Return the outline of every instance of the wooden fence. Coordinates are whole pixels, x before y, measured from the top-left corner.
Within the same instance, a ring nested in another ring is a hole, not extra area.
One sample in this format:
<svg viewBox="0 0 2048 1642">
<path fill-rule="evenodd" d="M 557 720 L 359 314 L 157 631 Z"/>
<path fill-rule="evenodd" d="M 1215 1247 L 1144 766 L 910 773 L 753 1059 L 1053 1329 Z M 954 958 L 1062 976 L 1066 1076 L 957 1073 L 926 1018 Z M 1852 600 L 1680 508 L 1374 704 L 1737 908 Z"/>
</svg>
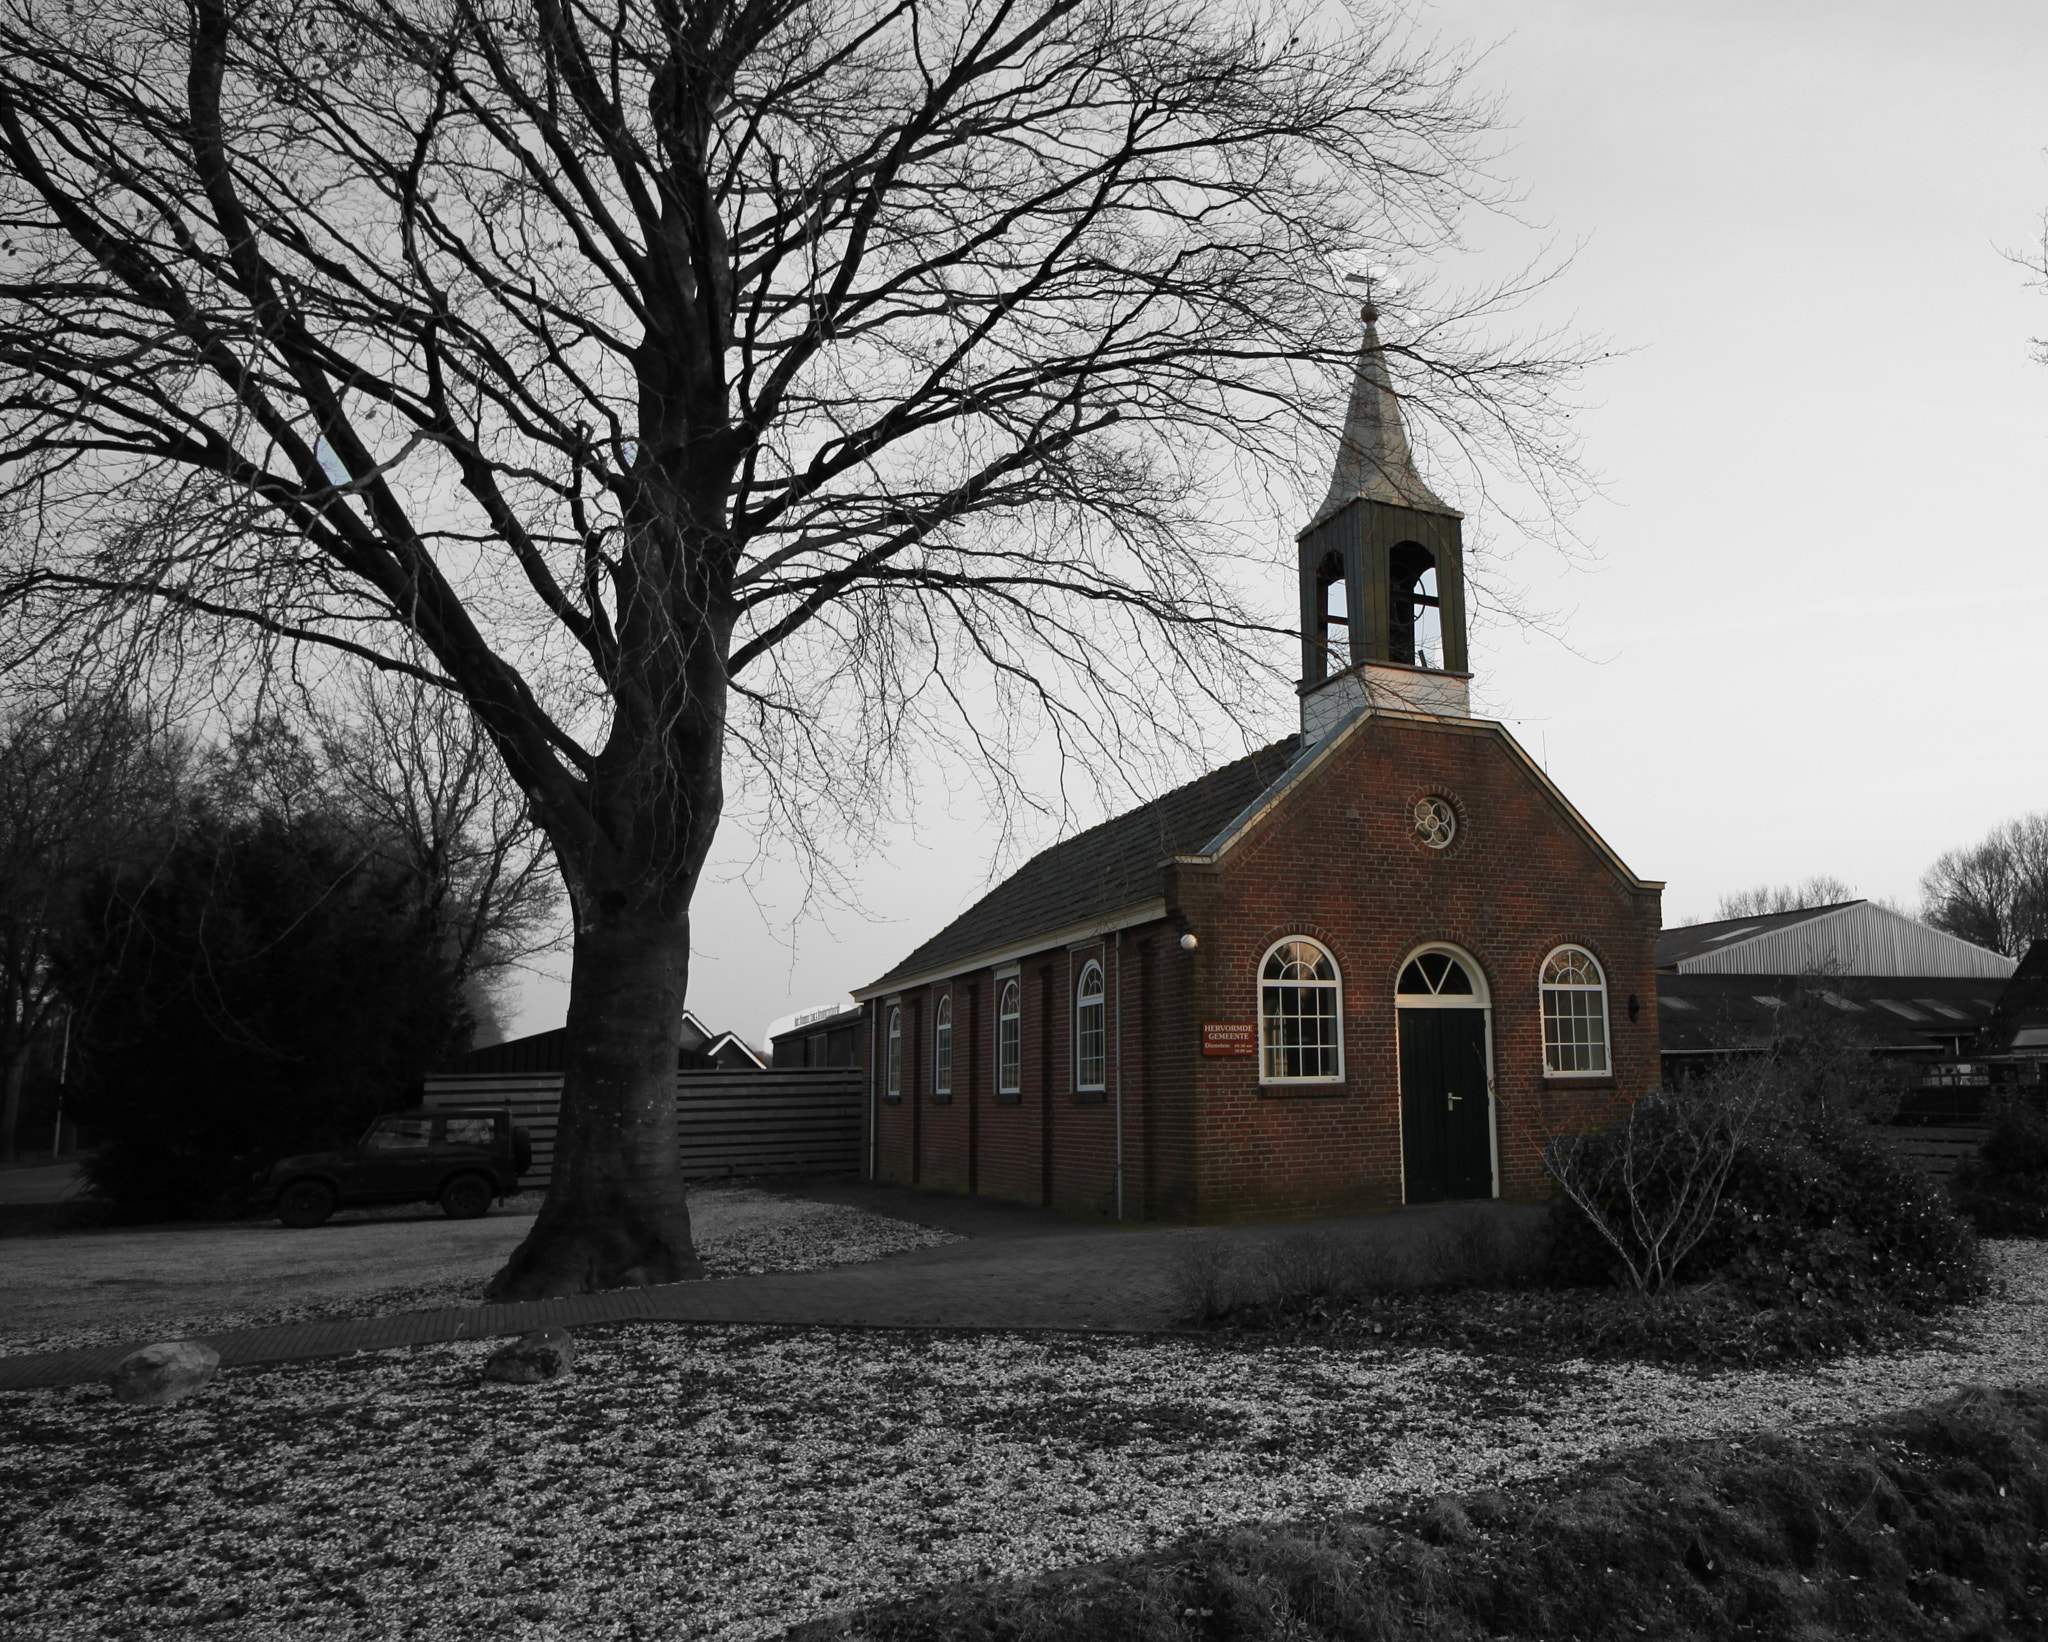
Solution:
<svg viewBox="0 0 2048 1642">
<path fill-rule="evenodd" d="M 785 1071 L 686 1071 L 677 1073 L 676 1103 L 681 1172 L 687 1179 L 710 1179 L 733 1175 L 852 1173 L 861 1166 L 862 1076 L 858 1069 Z M 559 1072 L 522 1074 L 438 1074 L 425 1079 L 425 1104 L 431 1107 L 508 1107 L 516 1124 L 530 1132 L 534 1149 L 533 1166 L 521 1181 L 529 1188 L 544 1186 L 551 1177 L 562 1076 Z"/>
<path fill-rule="evenodd" d="M 1883 1139 L 1898 1153 L 1938 1179 L 1949 1179 L 1964 1159 L 1974 1156 L 1985 1140 L 1989 1125 L 1980 1122 L 1972 1125 L 1897 1125 L 1881 1130 Z"/>
</svg>

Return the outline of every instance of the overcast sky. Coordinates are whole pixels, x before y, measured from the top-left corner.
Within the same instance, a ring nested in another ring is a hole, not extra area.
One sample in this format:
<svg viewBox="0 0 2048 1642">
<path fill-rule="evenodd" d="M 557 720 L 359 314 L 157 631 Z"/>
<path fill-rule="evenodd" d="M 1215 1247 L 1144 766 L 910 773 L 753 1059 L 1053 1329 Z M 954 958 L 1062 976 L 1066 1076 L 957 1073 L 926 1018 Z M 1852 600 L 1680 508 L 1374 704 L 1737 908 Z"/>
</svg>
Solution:
<svg viewBox="0 0 2048 1642">
<path fill-rule="evenodd" d="M 2033 361 L 2033 338 L 2048 336 L 2048 301 L 2002 253 L 2038 242 L 2048 197 L 2048 7 L 2035 0 L 1821 3 L 1816 0 L 1438 0 L 1415 8 L 1422 27 L 1446 40 L 1493 42 L 1475 83 L 1502 96 L 1511 146 L 1499 169 L 1524 188 L 1529 226 L 1474 223 L 1473 269 L 1520 261 L 1541 238 L 1582 246 L 1531 317 L 1568 318 L 1625 351 L 1586 382 L 1585 454 L 1605 488 L 1576 521 L 1595 558 L 1575 565 L 1530 545 L 1499 568 L 1536 605 L 1558 613 L 1558 638 L 1495 625 L 1473 635 L 1476 701 L 1507 724 L 1639 874 L 1666 880 L 1666 923 L 1710 916 L 1722 893 L 1823 872 L 1911 906 L 1932 857 L 2048 800 L 2048 568 L 2041 487 L 2048 478 L 2048 367 Z M 968 804 L 946 805 L 938 772 L 919 832 L 850 867 L 866 910 L 791 923 L 801 896 L 790 874 L 708 885 L 698 898 L 691 1005 L 708 1024 L 758 1040 L 770 1021 L 869 981 L 986 890 L 991 844 Z M 515 1032 L 560 1025 L 567 993 L 558 976 L 527 984 Z"/>
</svg>

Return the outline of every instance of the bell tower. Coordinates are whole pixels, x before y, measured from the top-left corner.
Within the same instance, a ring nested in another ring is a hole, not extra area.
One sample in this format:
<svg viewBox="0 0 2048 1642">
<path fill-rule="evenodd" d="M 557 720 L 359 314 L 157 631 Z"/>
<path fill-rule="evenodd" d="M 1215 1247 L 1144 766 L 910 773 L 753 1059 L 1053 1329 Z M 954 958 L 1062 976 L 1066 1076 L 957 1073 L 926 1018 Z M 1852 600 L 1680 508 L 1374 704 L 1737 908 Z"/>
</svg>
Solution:
<svg viewBox="0 0 2048 1642">
<path fill-rule="evenodd" d="M 1376 328 L 1377 310 L 1368 302 L 1350 402 L 1328 495 L 1297 538 L 1304 651 L 1300 690 L 1303 742 L 1313 746 L 1360 704 L 1463 718 L 1469 716 L 1461 515 L 1428 490 L 1415 468 Z"/>
</svg>

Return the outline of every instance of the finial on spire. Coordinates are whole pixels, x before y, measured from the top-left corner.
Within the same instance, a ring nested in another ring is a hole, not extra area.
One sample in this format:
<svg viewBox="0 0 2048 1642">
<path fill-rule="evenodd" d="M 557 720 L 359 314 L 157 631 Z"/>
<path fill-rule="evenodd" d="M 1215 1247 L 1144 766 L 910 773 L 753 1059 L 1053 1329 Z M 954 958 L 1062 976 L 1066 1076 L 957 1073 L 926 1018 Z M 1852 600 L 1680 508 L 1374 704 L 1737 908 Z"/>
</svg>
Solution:
<svg viewBox="0 0 2048 1642">
<path fill-rule="evenodd" d="M 1361 498 L 1454 516 L 1461 516 L 1428 489 L 1416 469 L 1376 328 L 1379 313 L 1371 293 L 1376 283 L 1384 283 L 1385 269 L 1375 269 L 1366 275 L 1348 275 L 1348 281 L 1366 286 L 1368 294 L 1360 312 L 1364 331 L 1354 373 L 1353 389 L 1328 494 L 1305 529 L 1313 529 L 1353 500 Z"/>
</svg>

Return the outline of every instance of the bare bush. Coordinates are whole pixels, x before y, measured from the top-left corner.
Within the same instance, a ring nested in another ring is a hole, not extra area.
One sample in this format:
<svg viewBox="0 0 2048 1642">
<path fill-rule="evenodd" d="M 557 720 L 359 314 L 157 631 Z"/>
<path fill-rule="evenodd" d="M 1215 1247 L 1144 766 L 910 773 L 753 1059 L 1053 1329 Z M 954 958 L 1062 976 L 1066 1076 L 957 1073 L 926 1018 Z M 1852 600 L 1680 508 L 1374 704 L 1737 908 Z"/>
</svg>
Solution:
<svg viewBox="0 0 2048 1642">
<path fill-rule="evenodd" d="M 1184 1319 L 1201 1324 L 1224 1316 L 1236 1301 L 1238 1264 L 1235 1252 L 1224 1237 L 1214 1234 L 1198 1234 L 1180 1238 L 1173 1247 L 1170 1273 Z"/>
<path fill-rule="evenodd" d="M 1261 1246 L 1257 1271 L 1270 1300 L 1277 1302 L 1331 1297 L 1349 1292 L 1356 1283 L 1359 1251 L 1327 1227 L 1307 1227 Z"/>
<path fill-rule="evenodd" d="M 1742 1145 L 1756 1126 L 1768 1080 L 1768 1066 L 1734 1068 L 1730 1074 L 1679 1090 L 1658 1090 L 1641 1098 L 1625 1120 L 1601 1134 L 1553 1134 L 1544 1148 L 1544 1166 L 1565 1196 L 1583 1212 L 1618 1258 L 1638 1292 L 1655 1293 L 1668 1285 L 1688 1253 L 1712 1230 L 1723 1192 Z"/>
<path fill-rule="evenodd" d="M 1523 1222 L 1507 1220 L 1491 1203 L 1464 1207 L 1444 1215 L 1417 1252 L 1415 1288 L 1454 1289 L 1511 1287 L 1531 1280 L 1543 1270 L 1547 1256 L 1547 1237 Z"/>
</svg>

